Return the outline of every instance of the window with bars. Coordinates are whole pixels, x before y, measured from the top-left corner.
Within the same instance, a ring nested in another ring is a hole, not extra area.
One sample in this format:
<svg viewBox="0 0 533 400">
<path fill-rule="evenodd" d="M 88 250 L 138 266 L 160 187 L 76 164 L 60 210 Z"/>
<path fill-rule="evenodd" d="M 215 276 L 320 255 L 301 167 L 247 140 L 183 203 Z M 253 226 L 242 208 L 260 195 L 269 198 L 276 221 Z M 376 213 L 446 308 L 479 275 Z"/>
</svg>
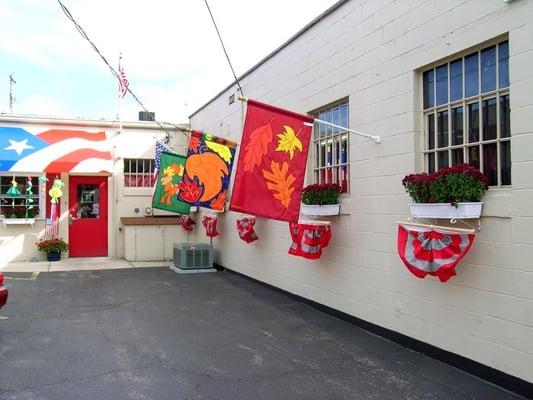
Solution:
<svg viewBox="0 0 533 400">
<path fill-rule="evenodd" d="M 17 183 L 17 188 L 21 195 L 12 196 L 7 193 L 12 186 L 13 175 L 0 175 L 0 214 L 5 218 L 10 217 L 25 218 L 25 217 L 32 218 L 42 216 L 41 205 L 41 190 L 38 177 L 31 176 L 31 196 L 28 192 L 28 176 L 16 175 L 14 178 Z"/>
<path fill-rule="evenodd" d="M 153 187 L 154 184 L 157 177 L 154 177 L 155 161 L 152 159 L 124 159 L 124 187 Z"/>
<path fill-rule="evenodd" d="M 511 141 L 509 87 L 509 46 L 507 40 L 470 54 L 450 61 L 429 70 L 423 72 L 423 96 L 426 170 L 431 173 L 440 169 L 465 162 L 479 169 L 488 177 L 491 186 L 503 186 L 511 184 Z"/>
<path fill-rule="evenodd" d="M 314 182 L 319 184 L 328 183 L 336 183 L 340 185 L 343 193 L 348 193 L 349 189 L 349 132 L 320 122 L 315 122 L 313 142 L 313 156 L 314 154 L 313 166 Z M 318 119 L 348 128 L 348 101 L 343 101 L 332 106 L 328 106 L 313 113 L 313 116 Z"/>
</svg>

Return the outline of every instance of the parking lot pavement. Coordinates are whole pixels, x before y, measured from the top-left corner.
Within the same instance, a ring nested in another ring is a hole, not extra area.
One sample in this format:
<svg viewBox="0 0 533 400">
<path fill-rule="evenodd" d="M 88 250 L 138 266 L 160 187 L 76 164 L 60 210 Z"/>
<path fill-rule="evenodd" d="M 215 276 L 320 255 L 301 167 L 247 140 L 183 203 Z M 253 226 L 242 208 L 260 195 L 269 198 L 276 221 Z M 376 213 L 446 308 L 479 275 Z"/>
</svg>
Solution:
<svg viewBox="0 0 533 400">
<path fill-rule="evenodd" d="M 295 299 L 232 273 L 178 275 L 166 268 L 129 268 L 123 269 L 5 274 L 10 294 L 9 303 L 0 313 L 0 399 L 229 399 L 233 400 L 282 399 L 453 399 L 514 400 L 520 397 L 440 362 L 373 335 L 353 325 L 323 313 Z"/>
</svg>

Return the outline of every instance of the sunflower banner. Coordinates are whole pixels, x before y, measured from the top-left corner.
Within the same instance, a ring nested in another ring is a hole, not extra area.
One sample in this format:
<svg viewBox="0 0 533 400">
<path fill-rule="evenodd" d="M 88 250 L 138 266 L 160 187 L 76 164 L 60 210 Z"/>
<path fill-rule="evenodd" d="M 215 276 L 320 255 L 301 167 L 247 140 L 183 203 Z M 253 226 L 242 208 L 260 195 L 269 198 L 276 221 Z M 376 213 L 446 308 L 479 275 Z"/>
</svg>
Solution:
<svg viewBox="0 0 533 400">
<path fill-rule="evenodd" d="M 313 118 L 252 100 L 248 100 L 247 111 L 238 163 L 230 206 L 230 210 L 282 221 L 297 222 L 299 217 L 301 192 L 303 187 L 308 151 L 312 128 Z"/>
<path fill-rule="evenodd" d="M 183 179 L 180 184 L 179 199 L 194 206 L 199 206 L 218 211 L 224 211 L 237 143 L 199 131 L 193 131 L 190 138 Z"/>
<path fill-rule="evenodd" d="M 152 200 L 152 207 L 181 214 L 188 214 L 190 210 L 190 204 L 179 200 L 178 196 L 179 186 L 182 181 L 184 173 L 185 156 L 167 152 L 162 152 L 161 157 L 159 173 L 156 183 L 154 193 Z"/>
</svg>

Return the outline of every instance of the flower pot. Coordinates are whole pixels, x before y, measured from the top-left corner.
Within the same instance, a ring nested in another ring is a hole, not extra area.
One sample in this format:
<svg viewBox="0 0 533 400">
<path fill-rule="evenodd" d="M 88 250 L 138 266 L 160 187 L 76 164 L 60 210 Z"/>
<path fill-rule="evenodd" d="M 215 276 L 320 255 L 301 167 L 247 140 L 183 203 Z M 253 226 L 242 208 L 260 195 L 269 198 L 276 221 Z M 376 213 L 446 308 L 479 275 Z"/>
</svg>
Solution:
<svg viewBox="0 0 533 400">
<path fill-rule="evenodd" d="M 49 251 L 51 252 L 47 252 L 47 260 L 51 262 L 55 261 L 59 261 L 61 258 L 61 252 L 57 251 Z"/>
<path fill-rule="evenodd" d="M 322 205 L 311 205 L 301 204 L 301 209 L 300 214 L 308 216 L 328 216 L 339 215 L 340 211 L 340 204 Z"/>
<path fill-rule="evenodd" d="M 480 218 L 483 202 L 466 202 L 464 203 L 458 203 L 456 207 L 449 203 L 417 203 L 409 204 L 411 216 L 418 218 L 430 218 L 453 219 L 461 219 Z"/>
</svg>

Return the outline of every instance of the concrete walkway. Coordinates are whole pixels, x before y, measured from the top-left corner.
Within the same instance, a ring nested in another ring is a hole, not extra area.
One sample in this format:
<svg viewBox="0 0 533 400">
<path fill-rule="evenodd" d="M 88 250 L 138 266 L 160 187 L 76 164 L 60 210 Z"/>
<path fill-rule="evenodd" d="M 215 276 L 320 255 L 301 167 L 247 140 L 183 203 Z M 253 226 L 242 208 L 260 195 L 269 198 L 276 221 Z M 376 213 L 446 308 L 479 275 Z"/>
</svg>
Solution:
<svg viewBox="0 0 533 400">
<path fill-rule="evenodd" d="M 130 262 L 123 259 L 115 259 L 107 257 L 92 257 L 88 258 L 66 258 L 56 262 L 41 261 L 31 262 L 14 262 L 10 263 L 5 266 L 0 266 L 0 272 L 43 272 L 66 271 L 78 271 L 99 270 L 118 269 L 139 268 L 168 266 L 171 261 L 157 261 L 135 262 Z"/>
<path fill-rule="evenodd" d="M 353 325 L 323 313 L 293 298 L 229 272 L 180 276 L 166 268 L 129 268 L 113 270 L 27 273 L 6 273 L 6 280 L 10 293 L 9 303 L 0 312 L 0 400 L 67 399 L 281 400 L 431 400 L 517 400 L 522 398 L 447 365 L 371 334 Z"/>
</svg>

